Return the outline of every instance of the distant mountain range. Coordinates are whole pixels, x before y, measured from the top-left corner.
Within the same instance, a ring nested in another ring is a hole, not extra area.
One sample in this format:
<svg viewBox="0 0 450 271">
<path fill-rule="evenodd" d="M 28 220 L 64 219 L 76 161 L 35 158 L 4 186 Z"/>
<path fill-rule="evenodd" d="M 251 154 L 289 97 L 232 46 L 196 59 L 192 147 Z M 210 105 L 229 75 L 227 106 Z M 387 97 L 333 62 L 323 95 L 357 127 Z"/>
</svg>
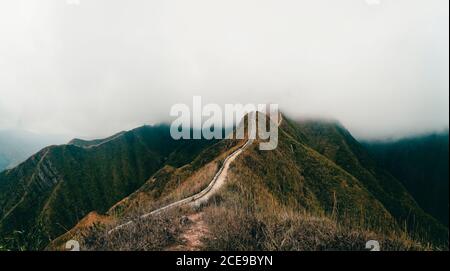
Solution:
<svg viewBox="0 0 450 271">
<path fill-rule="evenodd" d="M 18 130 L 0 130 L 0 172 L 7 168 L 10 168 L 15 166 L 43 148 L 49 145 L 54 144 L 60 144 L 64 142 L 63 137 L 43 135 L 40 135 L 29 132 Z"/>
<path fill-rule="evenodd" d="M 383 166 L 339 123 L 319 121 L 297 121 L 284 117 L 279 130 L 278 147 L 272 151 L 260 151 L 255 143 L 244 151 L 230 166 L 225 187 L 204 206 L 169 214 L 162 220 L 141 220 L 139 228 L 124 229 L 125 233 L 114 239 L 89 235 L 85 230 L 93 227 L 103 233 L 110 227 L 140 216 L 154 209 L 199 192 L 207 186 L 227 156 L 244 143 L 244 140 L 172 140 L 167 125 L 145 126 L 104 139 L 95 141 L 73 140 L 70 144 L 45 148 L 20 165 L 0 174 L 0 236 L 4 236 L 4 246 L 14 249 L 60 249 L 67 239 L 75 238 L 92 249 L 170 249 L 184 244 L 182 231 L 196 223 L 180 223 L 185 216 L 194 215 L 194 221 L 201 219 L 201 227 L 207 228 L 201 249 L 217 249 L 268 250 L 363 249 L 366 239 L 375 236 L 392 249 L 409 249 L 429 243 L 439 247 L 448 246 L 448 227 L 423 210 L 405 186 L 406 182 Z M 435 197 L 430 190 L 428 197 Z M 135 244 L 140 239 L 145 243 Z"/>
</svg>

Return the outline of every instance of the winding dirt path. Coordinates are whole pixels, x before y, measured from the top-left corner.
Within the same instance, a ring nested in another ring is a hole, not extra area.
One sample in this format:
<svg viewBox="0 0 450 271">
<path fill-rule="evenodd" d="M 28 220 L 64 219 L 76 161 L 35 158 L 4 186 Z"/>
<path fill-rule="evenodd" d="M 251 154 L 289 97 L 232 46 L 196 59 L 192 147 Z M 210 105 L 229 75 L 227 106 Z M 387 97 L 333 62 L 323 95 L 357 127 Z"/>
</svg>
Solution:
<svg viewBox="0 0 450 271">
<path fill-rule="evenodd" d="M 140 218 L 145 218 L 150 216 L 155 215 L 168 210 L 187 205 L 192 206 L 199 206 L 203 203 L 207 202 L 211 196 L 212 196 L 222 187 L 225 182 L 230 164 L 247 148 L 253 143 L 254 139 L 248 139 L 245 144 L 225 158 L 223 164 L 217 172 L 210 183 L 205 189 L 198 193 L 194 195 L 181 200 L 175 202 L 140 216 Z M 109 231 L 108 234 L 134 223 L 135 221 L 131 220 L 127 222 L 117 226 Z"/>
<path fill-rule="evenodd" d="M 210 183 L 205 189 L 198 193 L 194 195 L 181 200 L 175 202 L 140 216 L 140 218 L 145 218 L 149 216 L 155 215 L 168 210 L 187 205 L 197 207 L 206 202 L 224 185 L 228 172 L 228 170 L 232 162 L 246 149 L 254 142 L 254 139 L 248 139 L 244 145 L 240 147 L 235 151 L 226 157 L 222 165 Z M 109 231 L 108 234 L 134 223 L 133 220 L 131 220 L 123 224 L 117 226 Z M 278 122 L 278 126 L 281 125 L 283 115 L 279 114 Z"/>
<path fill-rule="evenodd" d="M 189 223 L 185 230 L 180 234 L 180 238 L 182 242 L 182 244 L 177 245 L 167 248 L 167 251 L 200 251 L 203 247 L 203 237 L 207 235 L 209 232 L 207 225 L 203 218 L 204 212 L 198 212 L 187 216 L 188 222 Z"/>
</svg>

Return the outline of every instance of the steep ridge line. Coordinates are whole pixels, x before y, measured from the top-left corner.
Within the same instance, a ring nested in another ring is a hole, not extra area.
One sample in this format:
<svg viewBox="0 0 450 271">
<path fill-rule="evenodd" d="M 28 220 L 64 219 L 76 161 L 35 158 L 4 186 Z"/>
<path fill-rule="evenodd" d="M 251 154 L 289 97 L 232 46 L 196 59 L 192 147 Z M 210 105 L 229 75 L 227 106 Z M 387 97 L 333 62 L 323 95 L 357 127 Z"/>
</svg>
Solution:
<svg viewBox="0 0 450 271">
<path fill-rule="evenodd" d="M 240 147 L 230 155 L 226 157 L 222 165 L 217 172 L 208 186 L 200 192 L 196 194 L 157 209 L 149 213 L 140 216 L 141 219 L 143 219 L 153 215 L 155 215 L 167 210 L 186 205 L 195 206 L 199 206 L 203 203 L 207 202 L 209 198 L 215 194 L 223 185 L 227 176 L 228 171 L 229 167 L 234 160 L 247 148 L 255 141 L 252 139 L 248 139 L 244 145 Z M 110 234 L 115 231 L 130 225 L 135 221 L 131 220 L 127 222 L 117 226 L 110 230 L 107 234 Z M 279 114 L 278 126 L 280 126 L 282 121 L 282 116 L 283 115 Z"/>
<path fill-rule="evenodd" d="M 185 205 L 190 204 L 195 205 L 199 204 L 200 200 L 210 196 L 209 194 L 217 183 L 217 181 L 224 172 L 224 168 L 230 164 L 243 150 L 253 143 L 253 140 L 249 139 L 245 144 L 224 159 L 223 165 L 222 165 L 208 186 L 200 192 L 196 194 L 170 204 L 140 216 L 141 219 L 148 217 L 152 215 L 158 214 L 164 211 Z M 127 226 L 135 222 L 131 220 L 123 224 L 117 226 L 109 231 L 108 234 Z M 218 189 L 217 187 L 213 190 L 215 191 Z"/>
</svg>

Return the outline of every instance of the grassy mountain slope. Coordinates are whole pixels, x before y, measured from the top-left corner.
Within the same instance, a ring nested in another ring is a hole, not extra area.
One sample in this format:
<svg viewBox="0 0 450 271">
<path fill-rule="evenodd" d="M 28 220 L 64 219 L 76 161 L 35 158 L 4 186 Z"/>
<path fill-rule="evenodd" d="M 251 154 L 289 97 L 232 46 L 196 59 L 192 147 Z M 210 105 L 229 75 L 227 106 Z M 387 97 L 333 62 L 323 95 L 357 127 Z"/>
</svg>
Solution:
<svg viewBox="0 0 450 271">
<path fill-rule="evenodd" d="M 376 199 L 380 201 L 383 205 L 396 220 L 397 224 L 418 237 L 437 242 L 448 242 L 448 229 L 427 213 L 423 211 L 401 183 L 394 177 L 382 168 L 377 165 L 368 152 L 360 143 L 353 138 L 349 132 L 339 124 L 328 123 L 324 122 L 312 122 L 304 121 L 298 123 L 299 133 L 306 141 L 313 148 L 350 174 L 354 176 Z"/>
<path fill-rule="evenodd" d="M 127 218 L 104 227 L 92 222 L 93 228 L 84 229 L 84 233 L 77 236 L 91 249 L 166 249 L 182 242 L 177 234 L 184 226 L 180 224 L 181 218 L 193 212 L 200 214 L 210 232 L 205 237 L 203 249 L 226 250 L 326 250 L 332 249 L 355 250 L 364 250 L 365 241 L 373 239 L 380 240 L 384 249 L 400 250 L 427 249 L 427 242 L 440 246 L 447 246 L 448 230 L 418 206 L 399 181 L 378 167 L 365 150 L 344 128 L 335 123 L 317 122 L 295 122 L 285 118 L 279 130 L 279 145 L 274 151 L 262 151 L 258 149 L 258 141 L 240 155 L 231 166 L 226 185 L 209 203 L 197 210 L 179 210 L 137 221 L 131 226 L 111 235 L 105 234 L 106 230 L 130 218 L 136 218 L 147 211 L 195 193 L 210 180 L 224 155 L 220 155 L 209 163 L 205 163 L 195 169 L 190 165 L 178 168 L 166 167 L 156 173 L 140 189 L 111 208 L 108 213 L 112 217 Z M 134 242 L 137 240 L 159 240 L 162 246 L 150 246 L 145 242 Z M 72 232 L 57 241 L 59 246 L 77 233 Z M 155 231 L 155 227 L 172 230 L 166 231 Z M 202 159 L 202 153 L 195 159 Z"/>
<path fill-rule="evenodd" d="M 444 133 L 432 134 L 388 142 L 365 142 L 364 145 L 382 168 L 387 170 L 400 180 L 423 209 L 433 215 L 443 223 L 448 226 L 449 214 L 449 141 L 448 132 Z"/>
<path fill-rule="evenodd" d="M 236 160 L 226 188 L 218 195 L 204 211 L 211 233 L 207 240 L 207 249 L 232 250 L 364 250 L 365 241 L 373 239 L 380 241 L 384 250 L 428 249 L 427 242 L 446 248 L 448 244 L 448 229 L 422 210 L 415 202 L 399 181 L 378 167 L 359 143 L 341 126 L 335 123 L 316 121 L 293 122 L 285 118 L 280 129 L 280 137 L 277 149 L 271 152 L 259 151 L 256 144 Z"/>
<path fill-rule="evenodd" d="M 13 238 L 12 247 L 41 248 L 58 236 L 47 249 L 59 249 L 66 240 L 75 236 L 93 249 L 133 249 L 135 240 L 159 241 L 160 245 L 150 247 L 141 242 L 135 249 L 162 249 L 178 242 L 176 235 L 184 226 L 179 221 L 184 212 L 198 212 L 211 232 L 205 238 L 205 249 L 360 249 L 367 238 L 378 238 L 390 249 L 424 249 L 417 241 L 442 246 L 448 245 L 448 229 L 421 209 L 399 181 L 378 166 L 364 148 L 340 125 L 332 122 L 310 121 L 297 122 L 284 118 L 279 130 L 278 147 L 272 151 L 261 151 L 258 147 L 259 140 L 237 157 L 230 168 L 226 186 L 204 206 L 197 210 L 176 210 L 157 219 L 139 220 L 123 233 L 100 237 L 92 233 L 93 229 L 103 234 L 110 228 L 167 204 L 197 193 L 207 186 L 227 155 L 245 142 L 236 140 L 209 141 L 205 140 L 172 141 L 167 126 L 143 127 L 103 140 L 91 141 L 74 141 L 68 145 L 48 147 L 19 166 L 0 174 L 0 232 L 3 236 L 17 235 L 17 229 L 24 232 Z M 301 235 L 309 234 L 308 239 Z"/>
<path fill-rule="evenodd" d="M 88 214 L 82 221 L 69 231 L 60 236 L 51 243 L 47 249 L 52 250 L 58 250 L 63 249 L 65 242 L 71 239 L 82 240 L 91 227 L 100 224 L 104 226 L 111 227 L 136 219 L 140 216 L 158 208 L 200 192 L 208 185 L 216 173 L 224 159 L 244 142 L 240 140 L 222 140 L 201 151 L 190 163 L 178 167 L 167 165 L 160 169 L 154 174 L 138 189 L 112 206 L 109 210 L 102 215 L 95 213 Z M 125 245 L 130 248 L 130 244 Z"/>
<path fill-rule="evenodd" d="M 8 170 L 0 174 L 0 236 L 8 240 L 11 235 L 21 235 L 12 237 L 12 247 L 17 249 L 24 245 L 28 249 L 42 248 L 52 239 L 71 228 L 82 218 L 91 211 L 105 212 L 114 204 L 139 188 L 153 174 L 166 165 L 178 167 L 190 162 L 199 152 L 217 142 L 202 140 L 176 141 L 171 138 L 168 126 L 146 126 L 124 133 L 113 139 L 96 146 L 84 147 L 73 145 L 52 146 L 44 149 L 14 169 Z M 18 239 L 23 239 L 23 244 L 18 244 Z"/>
</svg>

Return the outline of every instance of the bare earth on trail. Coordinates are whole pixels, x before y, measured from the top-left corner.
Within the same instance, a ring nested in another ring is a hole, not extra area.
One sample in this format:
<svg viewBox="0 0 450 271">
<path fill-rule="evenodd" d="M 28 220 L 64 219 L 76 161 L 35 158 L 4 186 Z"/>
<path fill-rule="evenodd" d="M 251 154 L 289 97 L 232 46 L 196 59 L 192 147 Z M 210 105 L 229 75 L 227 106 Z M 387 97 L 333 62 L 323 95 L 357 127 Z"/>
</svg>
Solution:
<svg viewBox="0 0 450 271">
<path fill-rule="evenodd" d="M 197 251 L 202 249 L 203 245 L 202 239 L 209 233 L 208 227 L 207 226 L 203 219 L 203 212 L 198 212 L 200 213 L 195 213 L 188 216 L 187 215 L 188 223 L 183 231 L 180 235 L 180 238 L 183 244 L 176 245 L 168 248 L 167 250 L 172 251 Z"/>
</svg>

